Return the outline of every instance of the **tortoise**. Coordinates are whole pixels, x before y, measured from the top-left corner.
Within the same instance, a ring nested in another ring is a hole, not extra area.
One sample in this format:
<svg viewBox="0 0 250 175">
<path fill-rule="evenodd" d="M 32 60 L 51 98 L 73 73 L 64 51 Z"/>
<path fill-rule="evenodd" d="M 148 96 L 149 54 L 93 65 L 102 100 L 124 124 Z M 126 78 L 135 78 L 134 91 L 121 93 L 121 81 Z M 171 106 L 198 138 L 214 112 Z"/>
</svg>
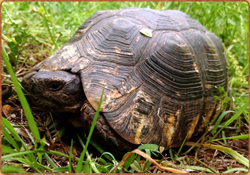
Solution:
<svg viewBox="0 0 250 175">
<path fill-rule="evenodd" d="M 131 149 L 140 144 L 150 143 L 159 145 L 166 149 L 180 146 L 184 139 L 188 139 L 202 132 L 206 126 L 206 121 L 211 121 L 218 113 L 219 104 L 214 96 L 220 95 L 217 87 L 221 86 L 228 92 L 227 66 L 223 46 L 219 38 L 214 34 L 209 32 L 204 26 L 181 11 L 173 10 L 159 11 L 150 9 L 132 8 L 127 8 L 119 10 L 108 10 L 98 11 L 83 23 L 69 41 L 53 54 L 35 66 L 32 72 L 24 77 L 22 83 L 25 89 L 30 93 L 32 101 L 40 108 L 49 111 L 67 113 L 69 120 L 75 127 L 89 129 L 100 100 L 101 95 L 104 88 L 103 100 L 93 136 L 103 144 L 115 151 L 123 152 Z"/>
</svg>

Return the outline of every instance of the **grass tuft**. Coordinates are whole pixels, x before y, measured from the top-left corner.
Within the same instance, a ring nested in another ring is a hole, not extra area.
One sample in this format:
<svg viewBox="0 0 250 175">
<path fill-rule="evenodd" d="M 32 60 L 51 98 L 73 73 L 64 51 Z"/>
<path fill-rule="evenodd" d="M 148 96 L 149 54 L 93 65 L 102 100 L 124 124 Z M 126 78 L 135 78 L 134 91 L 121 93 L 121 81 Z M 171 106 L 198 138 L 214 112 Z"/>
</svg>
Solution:
<svg viewBox="0 0 250 175">
<path fill-rule="evenodd" d="M 89 132 L 86 144 L 84 147 L 84 149 L 81 155 L 80 160 L 77 165 L 76 169 L 76 173 L 80 173 L 82 169 L 82 162 L 84 157 L 87 150 L 88 145 L 90 141 L 90 139 L 94 130 L 95 126 L 100 110 L 101 105 L 102 103 L 104 91 L 104 89 L 103 87 L 102 93 L 100 99 L 100 103 L 99 101 L 98 107 L 95 114 L 91 127 L 89 131 Z"/>
</svg>

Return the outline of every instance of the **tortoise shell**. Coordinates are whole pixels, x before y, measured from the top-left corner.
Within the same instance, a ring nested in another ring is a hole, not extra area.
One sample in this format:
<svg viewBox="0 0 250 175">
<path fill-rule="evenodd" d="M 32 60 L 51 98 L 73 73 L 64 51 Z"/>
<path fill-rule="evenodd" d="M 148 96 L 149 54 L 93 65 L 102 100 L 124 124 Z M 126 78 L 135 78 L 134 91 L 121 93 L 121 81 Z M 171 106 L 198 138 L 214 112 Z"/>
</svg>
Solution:
<svg viewBox="0 0 250 175">
<path fill-rule="evenodd" d="M 224 54 L 224 48 L 219 38 L 210 32 L 198 22 L 182 12 L 174 10 L 160 11 L 148 9 L 128 8 L 120 10 L 98 11 L 83 23 L 74 35 L 62 48 L 33 68 L 37 73 L 32 73 L 32 82 L 39 83 L 34 77 L 41 72 L 44 79 L 50 72 L 56 77 L 60 72 L 61 78 L 70 74 L 68 80 L 79 81 L 80 85 L 65 88 L 64 93 L 73 94 L 72 98 L 66 98 L 67 105 L 58 105 L 60 109 L 67 108 L 63 111 L 71 111 L 72 107 L 65 108 L 77 102 L 77 111 L 86 101 L 96 110 L 104 87 L 103 100 L 100 111 L 108 126 L 124 139 L 132 144 L 149 143 L 154 143 L 167 148 L 179 146 L 185 138 L 189 139 L 193 135 L 202 131 L 201 126 L 205 126 L 204 121 L 211 121 L 217 112 L 218 105 L 214 96 L 220 94 L 216 86 L 221 86 L 228 92 L 227 66 Z M 32 93 L 34 103 L 41 104 L 40 96 L 44 89 L 40 87 L 39 93 Z M 62 97 L 61 93 L 49 98 L 55 104 L 56 99 Z M 56 92 L 57 86 L 51 84 L 49 93 Z M 141 30 L 145 29 L 151 33 L 148 37 Z M 29 91 L 34 91 L 34 87 L 28 87 Z"/>
</svg>

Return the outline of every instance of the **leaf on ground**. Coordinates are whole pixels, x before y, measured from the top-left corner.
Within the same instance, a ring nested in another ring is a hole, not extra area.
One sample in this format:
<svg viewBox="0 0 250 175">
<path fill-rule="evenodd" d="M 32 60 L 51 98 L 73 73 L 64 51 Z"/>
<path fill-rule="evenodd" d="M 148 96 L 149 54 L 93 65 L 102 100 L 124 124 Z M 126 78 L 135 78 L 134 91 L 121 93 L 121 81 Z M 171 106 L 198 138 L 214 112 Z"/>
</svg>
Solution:
<svg viewBox="0 0 250 175">
<path fill-rule="evenodd" d="M 11 111 L 13 111 L 11 106 L 9 105 L 4 105 L 2 108 L 2 110 L 5 116 L 7 116 L 13 112 Z"/>
</svg>

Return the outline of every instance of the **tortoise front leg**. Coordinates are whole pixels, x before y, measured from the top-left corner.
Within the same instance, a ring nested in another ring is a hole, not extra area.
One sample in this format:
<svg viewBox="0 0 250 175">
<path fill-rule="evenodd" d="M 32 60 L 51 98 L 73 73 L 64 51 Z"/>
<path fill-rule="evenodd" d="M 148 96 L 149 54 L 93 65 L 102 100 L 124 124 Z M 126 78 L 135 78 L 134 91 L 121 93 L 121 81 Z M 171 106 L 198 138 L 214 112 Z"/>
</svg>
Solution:
<svg viewBox="0 0 250 175">
<path fill-rule="evenodd" d="M 117 134 L 107 122 L 103 116 L 102 113 L 100 113 L 97 120 L 94 131 L 92 135 L 98 142 L 101 145 L 109 152 L 112 152 L 114 156 L 118 157 L 116 158 L 121 158 L 125 153 L 130 151 L 136 147 L 137 146 L 127 141 Z M 73 126 L 77 128 L 82 128 L 86 131 L 89 131 L 90 128 L 96 112 L 87 100 L 84 103 L 80 114 L 75 114 L 70 116 L 69 119 Z"/>
</svg>

